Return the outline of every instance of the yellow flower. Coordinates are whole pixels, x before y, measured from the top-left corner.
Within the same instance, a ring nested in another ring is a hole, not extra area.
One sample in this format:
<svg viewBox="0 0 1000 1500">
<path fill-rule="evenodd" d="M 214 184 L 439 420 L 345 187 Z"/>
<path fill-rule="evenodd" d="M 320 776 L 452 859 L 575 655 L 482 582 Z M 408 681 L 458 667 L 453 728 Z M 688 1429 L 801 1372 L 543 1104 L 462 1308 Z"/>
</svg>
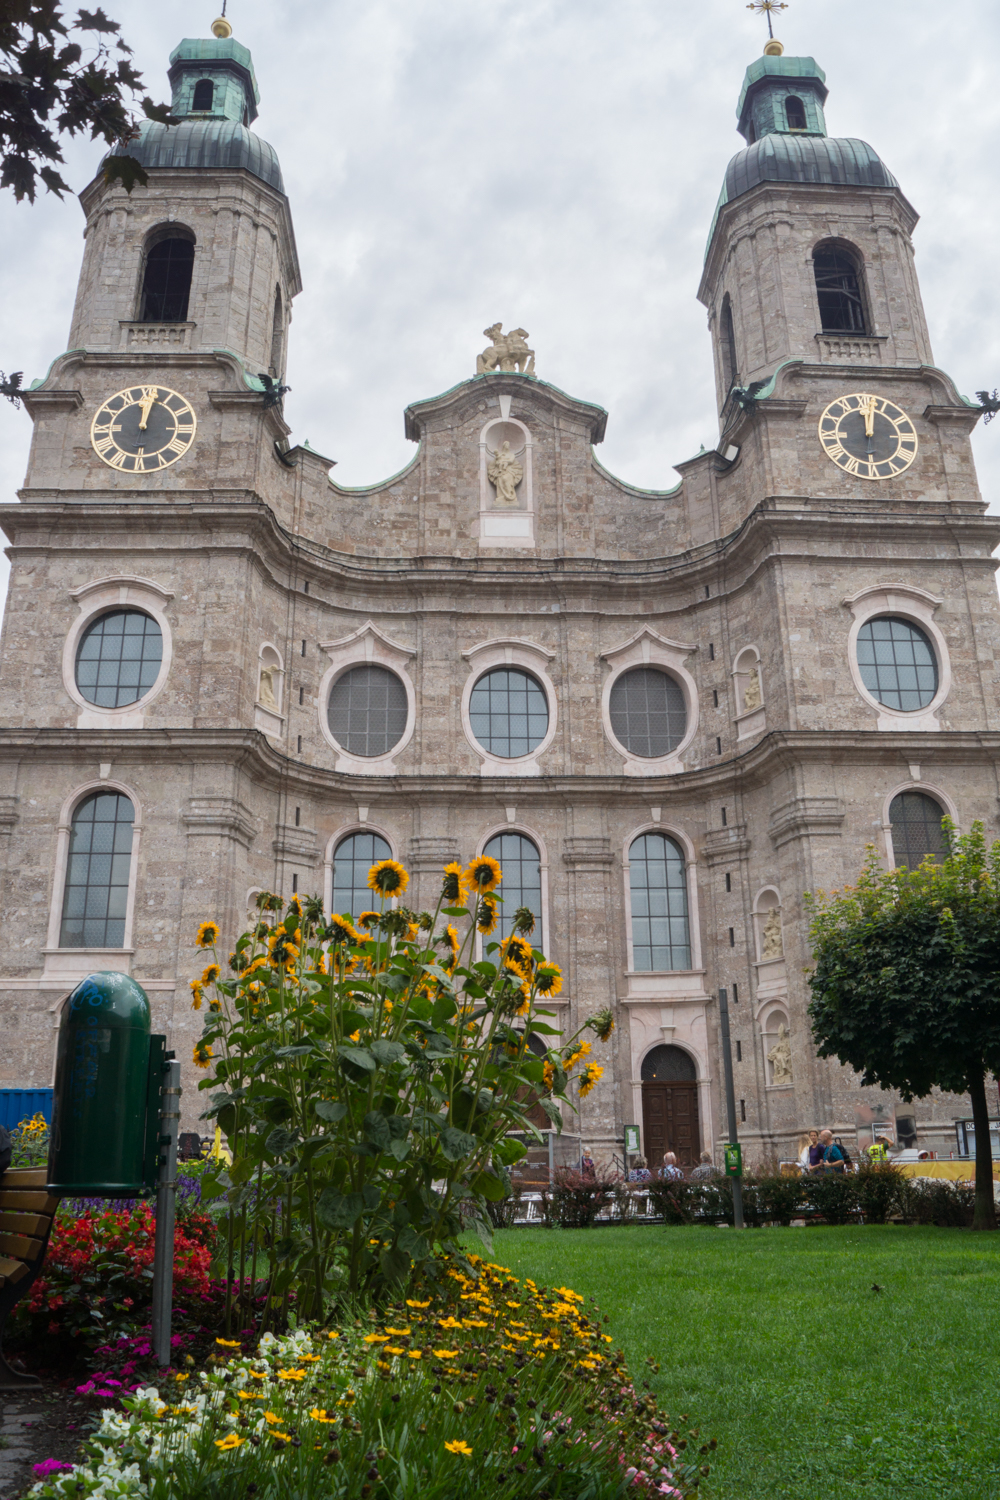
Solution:
<svg viewBox="0 0 1000 1500">
<path fill-rule="evenodd" d="M 276 1431 L 271 1431 L 270 1436 L 276 1440 L 284 1442 L 290 1442 L 291 1438 L 289 1434 Z"/>
<path fill-rule="evenodd" d="M 497 922 L 497 905 L 495 900 L 492 896 L 487 894 L 480 899 L 477 912 L 477 927 L 479 932 L 483 934 L 489 934 L 495 929 Z"/>
<path fill-rule="evenodd" d="M 411 1328 L 400 1328 L 386 1327 L 386 1334 L 390 1336 L 408 1336 L 411 1332 Z"/>
<path fill-rule="evenodd" d="M 596 1085 L 605 1070 L 595 1063 L 589 1063 L 581 1075 L 579 1088 L 580 1098 L 585 1097 Z"/>
<path fill-rule="evenodd" d="M 277 1374 L 279 1379 L 286 1380 L 300 1381 L 305 1378 L 306 1370 L 294 1368 L 285 1370 L 278 1369 Z"/>
<path fill-rule="evenodd" d="M 219 1345 L 228 1348 L 240 1349 L 242 1346 L 241 1341 L 234 1341 L 221 1338 L 217 1338 L 215 1342 Z"/>
<path fill-rule="evenodd" d="M 195 1046 L 193 1050 L 193 1063 L 200 1068 L 208 1068 L 213 1054 L 213 1050 L 210 1045 L 200 1040 Z"/>
<path fill-rule="evenodd" d="M 388 1335 L 369 1334 L 364 1337 L 363 1341 L 367 1344 L 379 1344 L 388 1342 Z"/>
<path fill-rule="evenodd" d="M 244 1401 L 261 1400 L 266 1399 L 265 1395 L 261 1392 L 245 1391 L 239 1391 L 239 1399 Z"/>
<path fill-rule="evenodd" d="M 556 995 L 562 990 L 562 972 L 560 966 L 552 961 L 546 960 L 538 966 L 536 977 L 536 986 L 539 993 L 545 995 Z"/>
<path fill-rule="evenodd" d="M 420 1309 L 425 1309 L 431 1305 L 431 1299 L 422 1302 L 415 1300 L 407 1299 L 406 1304 L 408 1307 Z"/>
<path fill-rule="evenodd" d="M 445 1448 L 448 1452 L 468 1458 L 472 1456 L 473 1450 L 468 1444 L 461 1440 L 455 1440 L 444 1444 Z"/>
<path fill-rule="evenodd" d="M 572 1069 L 581 1058 L 589 1054 L 591 1050 L 590 1044 L 585 1041 L 578 1041 L 568 1055 L 564 1056 L 563 1063 L 564 1068 L 568 1072 Z"/>
<path fill-rule="evenodd" d="M 269 1374 L 269 1371 L 250 1370 L 249 1372 L 252 1378 L 263 1380 L 268 1378 Z"/>
<path fill-rule="evenodd" d="M 215 1440 L 215 1445 L 222 1451 L 230 1451 L 239 1447 L 245 1440 L 236 1434 L 232 1432 L 223 1439 Z"/>
<path fill-rule="evenodd" d="M 402 865 L 393 859 L 380 861 L 371 867 L 367 880 L 368 888 L 384 896 L 402 895 L 407 888 L 409 877 Z"/>
<path fill-rule="evenodd" d="M 431 1352 L 439 1359 L 450 1359 L 458 1357 L 460 1351 L 454 1350 L 436 1349 Z"/>
<path fill-rule="evenodd" d="M 398 1346 L 386 1345 L 384 1351 L 393 1355 L 400 1356 L 406 1353 L 404 1348 Z"/>
<path fill-rule="evenodd" d="M 340 1336 L 338 1331 L 327 1331 L 327 1338 L 332 1340 L 337 1338 Z"/>
<path fill-rule="evenodd" d="M 322 1423 L 330 1424 L 335 1423 L 336 1418 L 332 1416 L 328 1416 L 326 1409 L 312 1408 L 309 1413 L 310 1417 L 315 1421 Z"/>
<path fill-rule="evenodd" d="M 585 1024 L 594 1030 L 599 1040 L 604 1044 L 608 1041 L 614 1029 L 615 1022 L 613 1013 L 610 1007 L 605 1007 L 597 1013 Z"/>
<path fill-rule="evenodd" d="M 418 1349 L 416 1350 L 411 1350 L 407 1351 L 408 1358 L 418 1360 L 422 1358 L 422 1351 Z"/>
<path fill-rule="evenodd" d="M 212 947 L 217 942 L 220 932 L 219 925 L 210 919 L 200 924 L 196 938 L 196 946 L 203 948 Z"/>
<path fill-rule="evenodd" d="M 221 967 L 216 963 L 212 963 L 206 967 L 202 975 L 202 983 L 206 985 L 213 984 L 218 980 L 221 974 Z"/>
<path fill-rule="evenodd" d="M 498 862 L 490 856 L 482 855 L 472 860 L 463 874 L 463 882 L 481 895 L 495 890 L 502 878 L 502 870 Z"/>
<path fill-rule="evenodd" d="M 330 919 L 330 927 L 329 940 L 335 943 L 349 943 L 355 945 L 360 944 L 363 940 L 352 924 L 345 918 L 333 914 Z"/>
<path fill-rule="evenodd" d="M 554 1070 L 551 1063 L 547 1061 L 543 1065 L 543 1079 L 545 1087 L 550 1091 L 554 1088 Z"/>
<path fill-rule="evenodd" d="M 380 914 L 373 910 L 366 910 L 361 913 L 356 924 L 365 930 L 369 930 L 372 926 L 378 922 Z"/>
<path fill-rule="evenodd" d="M 276 1424 L 280 1425 L 283 1419 L 273 1412 L 271 1411 L 265 1411 L 264 1415 L 265 1419 L 268 1424 Z"/>
<path fill-rule="evenodd" d="M 442 899 L 453 903 L 464 898 L 464 874 L 460 863 L 452 861 L 443 868 L 444 879 L 442 885 Z"/>
<path fill-rule="evenodd" d="M 192 1008 L 198 1011 L 201 1007 L 203 998 L 203 985 L 201 981 L 197 980 L 190 981 L 190 986 L 192 993 Z"/>
<path fill-rule="evenodd" d="M 354 1033 L 350 1034 L 349 1038 L 348 1038 L 351 1042 L 356 1043 L 360 1041 L 360 1030 L 356 1030 Z"/>
</svg>

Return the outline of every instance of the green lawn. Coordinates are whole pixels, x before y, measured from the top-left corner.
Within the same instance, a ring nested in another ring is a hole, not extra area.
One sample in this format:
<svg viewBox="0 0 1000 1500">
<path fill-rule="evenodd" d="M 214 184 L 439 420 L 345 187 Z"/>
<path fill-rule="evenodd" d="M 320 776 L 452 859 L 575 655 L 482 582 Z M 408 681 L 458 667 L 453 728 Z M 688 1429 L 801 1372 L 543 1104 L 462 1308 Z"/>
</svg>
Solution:
<svg viewBox="0 0 1000 1500">
<path fill-rule="evenodd" d="M 662 1365 L 650 1385 L 671 1416 L 686 1413 L 720 1443 L 707 1493 L 719 1500 L 1000 1500 L 1000 1409 L 997 1374 L 1000 1334 L 1000 1236 L 931 1228 L 874 1227 L 733 1230 L 651 1226 L 567 1231 L 509 1230 L 496 1234 L 496 1260 L 542 1285 L 567 1285 L 599 1301 L 638 1381 L 648 1355 Z"/>
</svg>

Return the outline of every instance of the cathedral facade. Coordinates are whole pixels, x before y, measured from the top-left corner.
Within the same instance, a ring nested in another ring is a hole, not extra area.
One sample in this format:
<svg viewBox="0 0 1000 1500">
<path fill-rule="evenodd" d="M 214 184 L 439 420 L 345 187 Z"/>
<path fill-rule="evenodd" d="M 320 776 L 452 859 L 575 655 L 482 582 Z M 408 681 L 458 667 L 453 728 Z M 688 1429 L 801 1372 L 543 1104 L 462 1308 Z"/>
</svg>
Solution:
<svg viewBox="0 0 1000 1500">
<path fill-rule="evenodd" d="M 150 994 L 155 1023 L 185 1062 L 185 1128 L 198 1118 L 191 1053 L 201 1026 L 189 1003 L 197 924 L 211 916 L 231 943 L 261 890 L 323 894 L 330 910 L 359 912 L 372 859 L 392 855 L 411 871 L 410 904 L 434 908 L 443 864 L 487 851 L 501 861 L 506 912 L 531 905 L 542 945 L 565 973 L 555 1008 L 568 1027 L 607 1003 L 618 1018 L 602 1080 L 567 1123 L 556 1155 L 610 1157 L 634 1123 L 649 1158 L 671 1147 L 688 1164 L 726 1139 L 718 996 L 729 997 L 739 1129 L 747 1156 L 788 1156 L 802 1129 L 826 1126 L 864 1147 L 878 1123 L 902 1142 L 949 1152 L 968 1101 L 941 1095 L 907 1105 L 815 1055 L 808 1024 L 806 893 L 851 882 L 873 843 L 888 863 L 911 863 L 942 847 L 941 817 L 998 832 L 997 519 L 985 515 L 968 440 L 980 412 L 934 364 L 913 258 L 914 208 L 871 146 L 826 135 L 823 70 L 773 44 L 747 71 L 737 115 L 745 145 L 728 165 L 700 282 L 715 358 L 721 436 L 715 448 L 676 465 L 677 483 L 649 492 L 615 479 L 597 457 L 607 413 L 544 382 L 525 330 L 490 325 L 473 374 L 404 412 L 415 456 L 402 473 L 360 490 L 337 485 L 329 458 L 291 440 L 280 400 L 292 303 L 301 285 L 291 214 L 275 152 L 251 130 L 259 101 L 251 56 L 220 21 L 212 39 L 181 42 L 169 67 L 177 126 L 145 123 L 136 148 L 150 181 L 130 196 L 98 174 L 82 195 L 86 243 L 68 348 L 25 396 L 35 430 L 24 490 L 0 511 L 12 563 L 0 667 L 0 827 L 8 937 L 0 964 L 3 1085 L 48 1085 L 60 1004 L 71 985 L 94 969 L 127 970 Z"/>
</svg>

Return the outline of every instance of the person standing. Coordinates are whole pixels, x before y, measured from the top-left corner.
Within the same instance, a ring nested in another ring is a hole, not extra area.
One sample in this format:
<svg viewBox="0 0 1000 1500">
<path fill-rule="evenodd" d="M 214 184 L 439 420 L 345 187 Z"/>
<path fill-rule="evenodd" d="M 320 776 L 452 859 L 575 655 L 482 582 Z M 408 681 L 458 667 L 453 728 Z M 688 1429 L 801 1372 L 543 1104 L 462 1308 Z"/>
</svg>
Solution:
<svg viewBox="0 0 1000 1500">
<path fill-rule="evenodd" d="M 840 1144 L 835 1142 L 832 1132 L 828 1129 L 822 1132 L 820 1136 L 820 1142 L 823 1146 L 822 1169 L 826 1175 L 837 1174 L 843 1174 L 846 1170 L 848 1160 L 847 1155 Z"/>
<path fill-rule="evenodd" d="M 596 1181 L 596 1167 L 589 1150 L 584 1150 L 581 1161 L 581 1175 L 585 1181 L 592 1182 Z"/>
<path fill-rule="evenodd" d="M 821 1143 L 818 1131 L 814 1129 L 809 1131 L 809 1143 L 806 1154 L 806 1170 L 810 1173 L 816 1173 L 822 1170 L 825 1147 Z"/>
</svg>

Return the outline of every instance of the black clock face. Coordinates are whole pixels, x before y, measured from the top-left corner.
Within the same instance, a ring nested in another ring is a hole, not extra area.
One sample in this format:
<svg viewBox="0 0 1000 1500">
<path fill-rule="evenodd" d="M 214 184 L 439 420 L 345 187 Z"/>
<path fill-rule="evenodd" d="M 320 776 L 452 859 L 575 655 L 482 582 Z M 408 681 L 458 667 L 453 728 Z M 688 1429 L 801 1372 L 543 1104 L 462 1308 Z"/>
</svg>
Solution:
<svg viewBox="0 0 1000 1500">
<path fill-rule="evenodd" d="M 912 422 L 902 408 L 884 398 L 863 392 L 848 394 L 831 403 L 824 411 L 819 422 L 819 437 L 828 457 L 844 471 L 863 479 L 884 480 L 898 476 L 911 465 L 917 453 L 918 441 Z"/>
<path fill-rule="evenodd" d="M 196 418 L 190 403 L 178 393 L 166 387 L 141 385 L 118 392 L 107 400 L 94 417 L 91 432 L 92 445 L 100 458 L 111 467 L 121 472 L 138 474 L 156 472 L 173 464 L 190 449 L 196 432 Z"/>
</svg>

